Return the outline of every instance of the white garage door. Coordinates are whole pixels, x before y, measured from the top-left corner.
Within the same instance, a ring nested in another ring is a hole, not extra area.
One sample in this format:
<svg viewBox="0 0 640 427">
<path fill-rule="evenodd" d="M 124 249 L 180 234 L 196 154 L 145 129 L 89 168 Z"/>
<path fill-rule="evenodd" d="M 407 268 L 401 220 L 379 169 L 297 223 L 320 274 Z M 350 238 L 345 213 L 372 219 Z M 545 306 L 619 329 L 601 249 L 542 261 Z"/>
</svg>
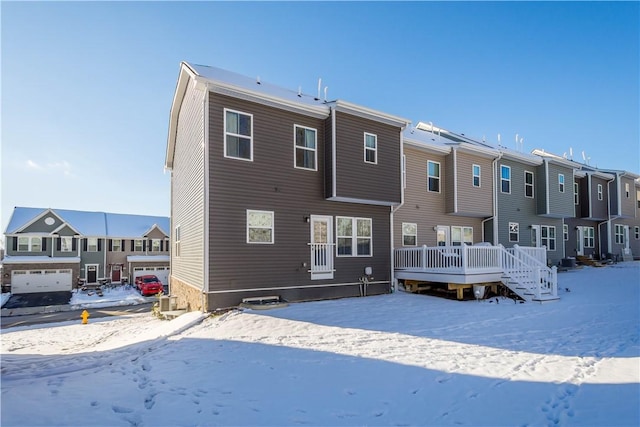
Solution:
<svg viewBox="0 0 640 427">
<path fill-rule="evenodd" d="M 160 280 L 163 285 L 167 286 L 169 282 L 168 280 L 169 272 L 169 267 L 134 267 L 134 284 L 136 278 L 143 275 L 154 275 Z"/>
<path fill-rule="evenodd" d="M 50 270 L 16 270 L 12 271 L 11 290 L 12 294 L 44 292 L 72 291 L 72 269 L 52 269 Z"/>
</svg>

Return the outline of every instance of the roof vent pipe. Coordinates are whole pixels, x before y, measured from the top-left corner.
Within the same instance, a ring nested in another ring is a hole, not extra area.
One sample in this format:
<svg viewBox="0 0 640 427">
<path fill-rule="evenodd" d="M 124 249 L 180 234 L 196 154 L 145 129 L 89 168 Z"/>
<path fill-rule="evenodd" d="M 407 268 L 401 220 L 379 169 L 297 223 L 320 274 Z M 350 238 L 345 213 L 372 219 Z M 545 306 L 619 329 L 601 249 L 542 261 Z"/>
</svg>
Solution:
<svg viewBox="0 0 640 427">
<path fill-rule="evenodd" d="M 257 83 L 259 86 L 261 83 L 260 76 L 257 76 L 256 84 Z"/>
<path fill-rule="evenodd" d="M 319 100 L 321 95 L 321 89 L 322 79 L 320 78 L 319 77 L 318 82 L 317 95 L 316 100 Z"/>
<path fill-rule="evenodd" d="M 298 93 L 297 95 L 298 97 L 302 97 L 301 86 L 299 86 L 298 89 Z"/>
<path fill-rule="evenodd" d="M 324 100 L 326 103 L 327 99 L 327 92 L 328 88 L 329 87 L 325 86 L 324 91 Z"/>
</svg>

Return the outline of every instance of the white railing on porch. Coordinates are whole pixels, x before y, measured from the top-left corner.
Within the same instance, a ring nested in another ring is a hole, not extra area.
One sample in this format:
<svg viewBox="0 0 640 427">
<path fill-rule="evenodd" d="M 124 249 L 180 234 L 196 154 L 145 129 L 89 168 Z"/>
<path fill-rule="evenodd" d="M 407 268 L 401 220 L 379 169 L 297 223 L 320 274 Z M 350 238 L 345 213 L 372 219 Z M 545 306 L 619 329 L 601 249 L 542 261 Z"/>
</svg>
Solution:
<svg viewBox="0 0 640 427">
<path fill-rule="evenodd" d="M 533 295 L 540 300 L 543 294 L 553 297 L 557 297 L 557 271 L 555 267 L 549 269 L 546 264 L 546 248 L 525 248 L 517 246 L 508 250 L 501 245 L 493 246 L 465 246 L 399 248 L 394 250 L 394 269 L 414 272 L 460 274 L 470 274 L 498 272 L 503 274 L 502 282 L 525 299 L 531 299 L 524 296 Z"/>
<path fill-rule="evenodd" d="M 309 243 L 311 254 L 311 260 L 310 273 L 322 273 L 334 271 L 334 263 L 333 250 L 334 244 L 330 243 Z"/>
</svg>

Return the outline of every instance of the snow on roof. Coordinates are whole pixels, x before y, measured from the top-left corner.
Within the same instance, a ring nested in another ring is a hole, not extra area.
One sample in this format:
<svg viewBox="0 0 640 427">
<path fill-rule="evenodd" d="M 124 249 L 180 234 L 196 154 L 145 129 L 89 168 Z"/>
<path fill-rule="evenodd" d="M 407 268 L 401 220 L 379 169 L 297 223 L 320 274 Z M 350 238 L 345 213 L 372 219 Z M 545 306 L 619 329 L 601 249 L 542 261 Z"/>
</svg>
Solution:
<svg viewBox="0 0 640 427">
<path fill-rule="evenodd" d="M 37 256 L 5 256 L 3 260 L 2 259 L 2 264 L 23 264 L 27 263 L 40 264 L 48 264 L 71 263 L 80 263 L 80 257 L 59 257 Z"/>
<path fill-rule="evenodd" d="M 248 77 L 234 72 L 211 66 L 192 64 L 187 64 L 196 74 L 211 81 L 221 83 L 241 89 L 297 103 L 326 108 L 326 114 L 330 113 L 325 105 L 326 100 L 318 96 L 314 96 L 302 93 L 301 90 L 296 92 L 261 80 L 259 76 L 255 78 Z M 324 92 L 322 86 L 319 91 Z"/>
<path fill-rule="evenodd" d="M 125 214 L 58 209 L 35 208 L 25 207 L 15 207 L 13 214 L 4 234 L 13 234 L 45 212 L 51 212 L 84 236 L 126 238 L 138 238 L 143 237 L 156 226 L 167 236 L 170 228 L 170 221 L 168 217 Z"/>
<path fill-rule="evenodd" d="M 170 255 L 131 255 L 127 257 L 127 262 L 170 262 Z"/>
</svg>

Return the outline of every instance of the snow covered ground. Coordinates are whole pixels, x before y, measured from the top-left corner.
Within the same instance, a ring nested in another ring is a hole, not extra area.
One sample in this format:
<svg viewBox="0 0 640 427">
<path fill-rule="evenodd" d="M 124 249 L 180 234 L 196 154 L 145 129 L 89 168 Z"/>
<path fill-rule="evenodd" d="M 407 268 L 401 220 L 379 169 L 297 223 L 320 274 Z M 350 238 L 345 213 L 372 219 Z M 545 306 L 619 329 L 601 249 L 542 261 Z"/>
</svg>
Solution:
<svg viewBox="0 0 640 427">
<path fill-rule="evenodd" d="M 263 311 L 234 311 L 214 318 L 191 312 L 171 321 L 161 321 L 148 314 L 91 321 L 88 325 L 72 322 L 2 330 L 2 426 L 46 425 L 163 426 L 240 425 L 290 426 L 295 425 L 351 426 L 358 425 L 390 426 L 429 425 L 513 426 L 640 426 L 640 262 L 559 273 L 561 301 L 548 304 L 516 304 L 508 299 L 460 302 L 400 292 L 382 296 L 293 304 L 285 308 Z"/>
</svg>

